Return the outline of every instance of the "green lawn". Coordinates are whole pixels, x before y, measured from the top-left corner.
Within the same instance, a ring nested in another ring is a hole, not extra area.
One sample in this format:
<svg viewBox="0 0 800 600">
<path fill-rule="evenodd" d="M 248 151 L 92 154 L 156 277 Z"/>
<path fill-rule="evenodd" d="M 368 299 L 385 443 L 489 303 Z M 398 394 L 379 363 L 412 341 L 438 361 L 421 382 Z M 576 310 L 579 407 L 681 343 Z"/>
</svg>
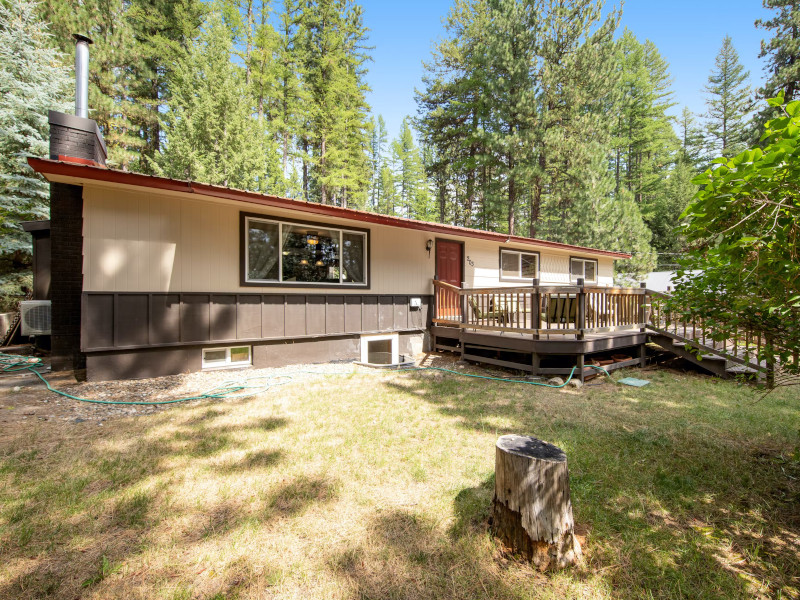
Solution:
<svg viewBox="0 0 800 600">
<path fill-rule="evenodd" d="M 18 422 L 0 435 L 0 598 L 605 598 L 798 598 L 800 586 L 800 466 L 798 462 L 800 389 L 780 389 L 762 399 L 752 388 L 697 375 L 655 370 L 627 373 L 653 380 L 642 389 L 607 384 L 567 392 L 425 372 L 305 378 L 252 399 L 177 406 L 157 414 L 91 423 Z M 486 521 L 493 491 L 494 441 L 505 432 L 534 435 L 562 447 L 568 454 L 575 521 L 586 537 L 582 566 L 545 576 L 503 553 L 487 532 Z"/>
</svg>

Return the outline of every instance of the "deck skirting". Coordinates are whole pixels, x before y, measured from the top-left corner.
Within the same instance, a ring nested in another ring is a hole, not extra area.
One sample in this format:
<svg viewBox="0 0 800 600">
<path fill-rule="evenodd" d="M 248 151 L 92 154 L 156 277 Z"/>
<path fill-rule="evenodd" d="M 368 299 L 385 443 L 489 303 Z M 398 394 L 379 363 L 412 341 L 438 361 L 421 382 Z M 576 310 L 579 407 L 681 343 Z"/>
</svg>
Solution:
<svg viewBox="0 0 800 600">
<path fill-rule="evenodd" d="M 459 353 L 463 360 L 523 371 L 535 375 L 568 375 L 576 368 L 575 376 L 581 380 L 595 370 L 586 365 L 596 356 L 616 351 L 631 356 L 629 360 L 618 361 L 604 367 L 608 371 L 624 367 L 643 366 L 646 361 L 645 348 L 648 333 L 640 331 L 618 331 L 588 334 L 584 339 L 577 339 L 574 334 L 550 334 L 547 339 L 535 339 L 533 335 L 514 333 L 501 333 L 472 330 L 468 328 L 439 326 L 434 324 L 431 328 L 433 350 Z"/>
</svg>

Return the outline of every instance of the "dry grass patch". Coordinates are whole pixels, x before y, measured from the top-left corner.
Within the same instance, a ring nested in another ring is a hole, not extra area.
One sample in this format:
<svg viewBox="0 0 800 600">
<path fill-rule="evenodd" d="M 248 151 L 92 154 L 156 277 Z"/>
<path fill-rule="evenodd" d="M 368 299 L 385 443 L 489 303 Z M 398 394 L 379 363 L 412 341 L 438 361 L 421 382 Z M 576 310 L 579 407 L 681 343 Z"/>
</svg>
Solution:
<svg viewBox="0 0 800 600">
<path fill-rule="evenodd" d="M 759 402 L 751 389 L 707 378 L 662 370 L 643 374 L 654 382 L 641 390 L 606 384 L 573 393 L 430 373 L 363 374 L 326 378 L 298 375 L 295 381 L 254 399 L 177 406 L 165 411 L 96 423 L 17 422 L 0 437 L 0 598 L 203 598 L 565 598 L 798 597 L 800 538 L 798 463 L 792 455 L 798 443 L 798 390 L 781 389 Z M 511 432 L 535 435 L 565 448 L 570 460 L 575 518 L 586 537 L 583 566 L 546 577 L 502 553 L 485 529 L 493 489 L 494 443 L 498 435 Z"/>
</svg>

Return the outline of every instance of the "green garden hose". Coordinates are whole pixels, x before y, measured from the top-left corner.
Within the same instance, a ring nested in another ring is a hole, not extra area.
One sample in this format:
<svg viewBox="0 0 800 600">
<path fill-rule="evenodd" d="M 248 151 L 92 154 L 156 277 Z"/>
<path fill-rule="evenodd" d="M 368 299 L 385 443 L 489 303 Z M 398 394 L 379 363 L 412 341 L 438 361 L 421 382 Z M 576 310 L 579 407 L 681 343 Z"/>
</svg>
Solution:
<svg viewBox="0 0 800 600">
<path fill-rule="evenodd" d="M 162 405 L 180 403 L 194 400 L 247 398 L 264 393 L 274 387 L 286 384 L 293 380 L 293 375 L 305 374 L 320 375 L 351 375 L 359 373 L 367 374 L 367 371 L 332 372 L 301 370 L 292 373 L 250 377 L 225 382 L 205 392 L 196 395 L 169 400 L 153 401 L 122 401 L 100 400 L 78 397 L 52 387 L 39 370 L 43 366 L 40 358 L 19 356 L 0 353 L 0 372 L 7 373 L 29 371 L 38 377 L 52 393 L 77 401 L 97 404 L 114 405 Z M 572 378 L 577 367 L 573 367 L 565 382 L 559 385 L 525 380 L 502 378 L 466 373 L 439 367 L 408 367 L 389 372 L 428 371 L 438 371 L 461 376 L 494 381 L 538 386 L 558 389 L 565 387 Z M 586 365 L 608 376 L 608 372 L 600 366 Z M 385 373 L 388 371 L 373 371 L 372 373 Z M 251 383 L 257 381 L 263 382 L 259 384 Z"/>
</svg>

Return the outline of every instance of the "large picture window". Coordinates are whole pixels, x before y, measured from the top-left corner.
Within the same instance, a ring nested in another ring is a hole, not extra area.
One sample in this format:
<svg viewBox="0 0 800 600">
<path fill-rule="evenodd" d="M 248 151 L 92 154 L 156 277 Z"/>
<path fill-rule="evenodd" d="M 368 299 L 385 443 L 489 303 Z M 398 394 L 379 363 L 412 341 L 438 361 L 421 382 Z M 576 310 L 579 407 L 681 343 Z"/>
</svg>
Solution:
<svg viewBox="0 0 800 600">
<path fill-rule="evenodd" d="M 244 255 L 245 282 L 256 284 L 352 285 L 367 287 L 367 232 L 334 228 L 317 225 L 289 222 L 258 217 L 246 216 L 244 220 Z"/>
<path fill-rule="evenodd" d="M 519 281 L 523 280 L 529 282 L 533 279 L 539 277 L 539 254 L 535 253 L 516 251 L 501 249 L 500 254 L 500 281 Z"/>
<path fill-rule="evenodd" d="M 571 281 L 576 283 L 579 278 L 583 278 L 585 282 L 597 283 L 597 260 L 572 258 L 570 260 L 570 267 Z"/>
</svg>

